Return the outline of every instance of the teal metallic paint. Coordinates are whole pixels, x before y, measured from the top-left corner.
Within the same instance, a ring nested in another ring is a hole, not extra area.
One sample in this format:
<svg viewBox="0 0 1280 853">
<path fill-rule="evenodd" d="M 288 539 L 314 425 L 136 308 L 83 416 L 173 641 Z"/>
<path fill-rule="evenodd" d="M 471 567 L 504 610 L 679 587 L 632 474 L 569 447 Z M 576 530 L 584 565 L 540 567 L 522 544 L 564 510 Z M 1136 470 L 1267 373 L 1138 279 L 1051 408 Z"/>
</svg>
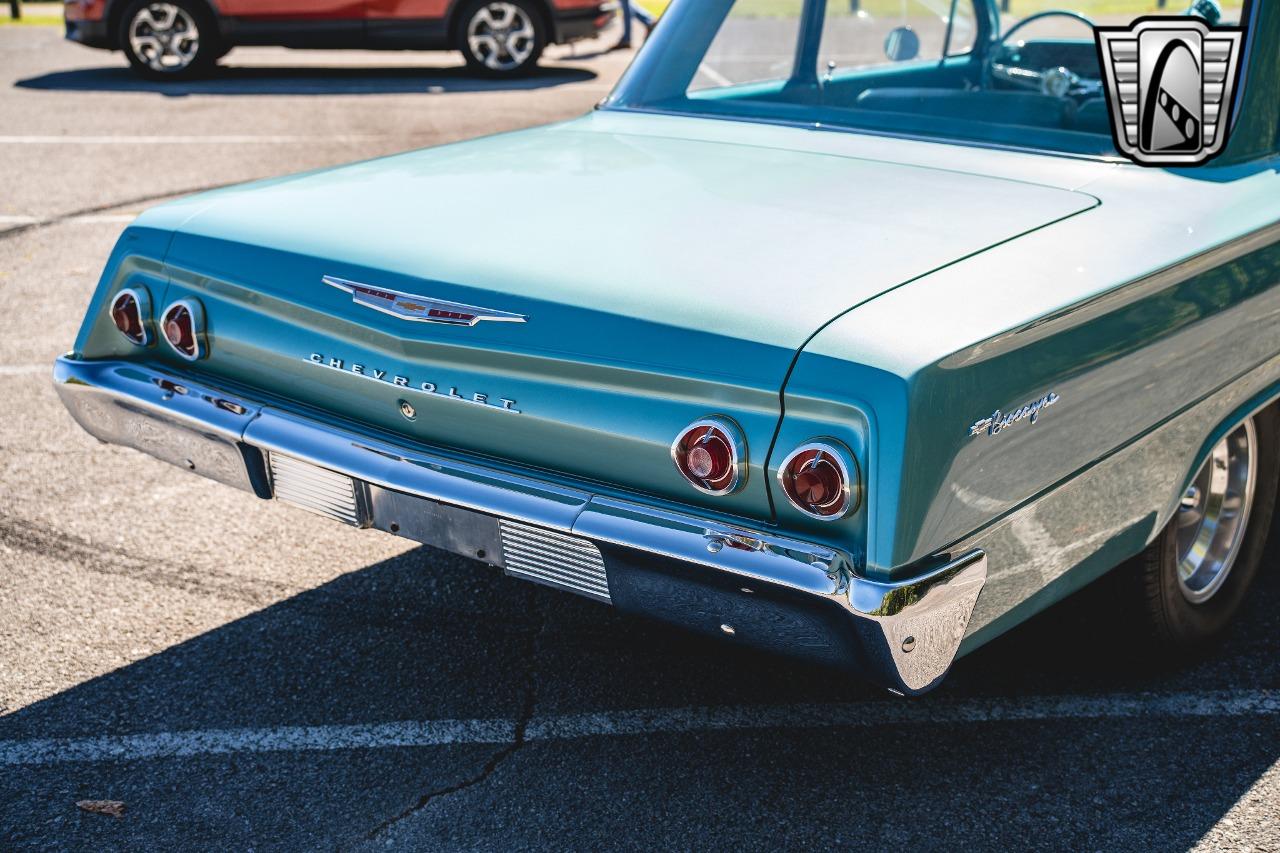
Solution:
<svg viewBox="0 0 1280 853">
<path fill-rule="evenodd" d="M 816 385 L 824 395 L 839 387 L 881 389 L 869 402 L 885 435 L 904 434 L 905 443 L 871 459 L 872 495 L 884 508 L 868 536 L 868 571 L 889 576 L 1001 516 L 1158 424 L 1280 351 L 1280 327 L 1273 312 L 1280 309 L 1280 236 L 1267 228 L 1280 218 L 1280 180 L 1271 168 L 1255 168 L 1231 181 L 1211 182 L 1134 166 L 1101 167 L 1105 174 L 1087 188 L 1103 200 L 1100 207 L 896 289 L 833 322 L 806 347 L 788 384 L 787 395 Z M 970 437 L 969 426 L 996 409 L 1010 411 L 1051 391 L 1062 398 L 1033 425 L 1024 421 L 995 436 Z M 863 365 L 875 365 L 894 379 L 868 383 Z M 912 335 L 901 334 L 902 317 L 911 317 Z M 1170 196 L 1184 201 L 1178 207 L 1161 204 Z"/>
<path fill-rule="evenodd" d="M 158 303 L 193 295 L 205 304 L 212 355 L 199 371 L 415 440 L 510 462 L 757 520 L 774 517 L 762 462 L 778 425 L 780 387 L 799 347 L 828 318 L 924 272 L 1092 206 L 1091 196 L 1023 181 L 882 161 L 821 146 L 806 151 L 803 134 L 788 145 L 742 145 L 730 137 L 678 139 L 590 120 L 411 154 L 190 199 L 141 219 L 179 220 L 166 256 L 167 290 Z M 717 412 L 741 423 L 754 462 L 739 493 L 710 499 L 692 491 L 668 462 L 669 443 L 685 424 Z M 354 305 L 349 294 L 320 284 L 323 275 L 527 315 L 528 323 L 450 327 L 411 323 Z M 516 401 L 520 416 L 372 382 L 348 371 L 356 364 L 420 382 Z M 540 207 L 483 229 L 495 198 L 538 199 Z M 122 352 L 105 317 L 80 351 L 89 357 Z M 634 222 L 629 228 L 566 229 L 586 209 L 599 223 Z M 342 360 L 347 373 L 317 368 L 310 355 Z M 181 370 L 188 367 L 160 347 L 155 357 Z M 412 423 L 398 413 L 403 398 L 419 411 Z M 795 252 L 801 242 L 824 246 L 821 253 Z M 962 230 L 951 223 L 960 216 L 977 218 Z M 635 246 L 662 246 L 662 252 L 635 252 Z M 924 194 L 934 201 L 929 209 L 913 201 Z"/>
<path fill-rule="evenodd" d="M 1258 366 L 1063 483 L 956 546 L 957 553 L 973 547 L 988 549 L 1002 564 L 1001 570 L 991 576 L 971 620 L 961 654 L 967 653 L 1090 582 L 1141 551 L 1173 517 L 1182 494 L 1214 443 L 1263 406 L 1274 405 L 1280 394 L 1280 356 Z"/>
</svg>

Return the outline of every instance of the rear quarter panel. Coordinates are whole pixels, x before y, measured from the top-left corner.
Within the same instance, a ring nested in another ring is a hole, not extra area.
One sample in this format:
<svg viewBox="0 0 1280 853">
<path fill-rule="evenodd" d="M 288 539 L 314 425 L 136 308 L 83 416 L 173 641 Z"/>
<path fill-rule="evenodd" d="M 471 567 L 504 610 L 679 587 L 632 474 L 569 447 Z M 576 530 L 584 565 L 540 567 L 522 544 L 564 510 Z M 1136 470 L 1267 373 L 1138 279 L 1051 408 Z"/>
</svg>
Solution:
<svg viewBox="0 0 1280 853">
<path fill-rule="evenodd" d="M 1273 161 L 1248 167 L 1180 173 L 1099 164 L 1100 176 L 1083 190 L 1101 198 L 1101 206 L 948 267 L 854 309 L 820 332 L 799 357 L 784 394 L 785 416 L 769 465 L 774 467 L 803 430 L 792 427 L 792 416 L 820 399 L 840 399 L 874 414 L 867 443 L 866 571 L 875 578 L 902 576 L 914 561 L 949 548 L 1135 441 L 1251 371 L 1266 369 L 1280 349 L 1280 184 Z M 1060 398 L 1032 424 L 1024 419 L 996 435 L 970 435 L 970 426 L 998 409 L 1008 413 L 1051 392 Z M 1137 548 L 1167 520 L 1174 496 L 1165 483 L 1137 479 L 1129 484 L 1151 507 L 1149 535 L 1137 539 Z M 1097 532 L 1086 525 L 1066 524 L 1047 533 L 1041 545 L 1050 550 Z M 1175 452 L 1188 473 L 1196 463 L 1204 437 L 1188 436 Z"/>
</svg>

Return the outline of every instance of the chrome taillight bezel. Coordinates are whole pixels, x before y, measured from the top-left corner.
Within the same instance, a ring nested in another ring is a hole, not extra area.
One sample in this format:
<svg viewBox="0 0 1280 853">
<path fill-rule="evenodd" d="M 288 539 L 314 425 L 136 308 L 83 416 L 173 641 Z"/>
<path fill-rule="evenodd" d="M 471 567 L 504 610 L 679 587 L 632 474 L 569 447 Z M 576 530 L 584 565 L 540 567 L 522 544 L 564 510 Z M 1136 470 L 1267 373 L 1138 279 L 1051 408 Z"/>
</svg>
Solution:
<svg viewBox="0 0 1280 853">
<path fill-rule="evenodd" d="M 727 417 L 716 415 L 698 419 L 681 430 L 669 449 L 671 459 L 678 472 L 687 483 L 702 493 L 713 496 L 723 496 L 737 492 L 746 482 L 747 444 L 742 432 L 736 423 Z M 697 477 L 689 471 L 683 461 L 686 438 L 704 428 L 718 432 L 723 439 L 730 453 L 730 476 L 722 478 L 726 482 L 718 486 Z"/>
<path fill-rule="evenodd" d="M 777 470 L 777 480 L 784 497 L 791 506 L 808 517 L 816 520 L 828 522 L 840 520 L 855 512 L 861 504 L 862 492 L 861 473 L 857 461 L 847 446 L 837 440 L 825 437 L 812 439 L 797 447 L 787 455 Z M 835 466 L 844 486 L 838 494 L 843 498 L 843 505 L 837 512 L 825 514 L 813 511 L 810 506 L 797 500 L 788 486 L 787 479 L 796 460 L 802 456 L 815 451 Z"/>
<path fill-rule="evenodd" d="M 173 352 L 186 361 L 197 361 L 207 356 L 208 350 L 205 334 L 205 317 L 202 305 L 198 300 L 191 298 L 183 298 L 169 304 L 159 318 L 159 335 Z M 167 328 L 171 315 L 177 310 L 186 310 L 190 317 L 192 338 L 194 353 L 187 353 L 170 339 Z"/>
<path fill-rule="evenodd" d="M 152 331 L 152 309 L 149 293 L 145 287 L 126 287 L 117 292 L 108 306 L 108 316 L 117 332 L 132 344 L 141 347 L 150 346 L 154 341 L 154 335 Z M 135 338 L 129 334 L 116 323 L 115 316 L 118 304 L 125 299 L 132 299 L 136 307 L 141 337 Z"/>
</svg>

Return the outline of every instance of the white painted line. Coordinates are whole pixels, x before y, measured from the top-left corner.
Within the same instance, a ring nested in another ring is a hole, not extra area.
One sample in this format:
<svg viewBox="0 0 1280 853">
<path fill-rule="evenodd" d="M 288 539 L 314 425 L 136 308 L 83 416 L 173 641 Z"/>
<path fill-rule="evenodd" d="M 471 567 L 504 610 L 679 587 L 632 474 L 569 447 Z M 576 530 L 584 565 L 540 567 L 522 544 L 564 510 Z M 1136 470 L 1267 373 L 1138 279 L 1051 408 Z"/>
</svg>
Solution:
<svg viewBox="0 0 1280 853">
<path fill-rule="evenodd" d="M 514 739 L 515 723 L 507 720 L 443 721 L 316 727 L 284 727 L 256 730 L 236 729 L 193 731 L 79 739 L 47 739 L 10 742 L 0 742 L 0 765 L 43 764 L 62 762 L 125 760 L 259 752 L 281 752 L 467 744 L 508 743 Z"/>
<path fill-rule="evenodd" d="M 0 144 L 13 145 L 56 145 L 63 144 L 86 145 L 155 145 L 178 144 L 286 144 L 307 143 L 316 144 L 340 142 L 361 142 L 392 138 L 386 135 L 179 135 L 165 136 L 141 135 L 136 136 L 114 135 L 93 136 L 33 135 L 28 136 L 0 135 Z"/>
<path fill-rule="evenodd" d="M 679 733 L 725 729 L 860 727 L 887 725 L 988 723 L 992 722 L 1145 717 L 1251 716 L 1280 714 L 1280 690 L 1193 694 L 1151 694 L 977 699 L 943 702 L 890 700 L 864 703 L 639 710 L 536 719 L 527 726 L 527 740 L 630 734 Z"/>
<path fill-rule="evenodd" d="M 733 81 L 724 75 L 704 61 L 698 67 L 698 71 L 709 79 L 718 86 L 722 87 L 726 87 L 734 85 Z"/>
<path fill-rule="evenodd" d="M 64 223 L 85 224 L 128 224 L 134 221 L 138 214 L 134 213 L 123 213 L 119 214 L 98 214 L 74 216 L 59 221 Z"/>
<path fill-rule="evenodd" d="M 58 223 L 85 224 L 95 225 L 100 224 L 128 224 L 138 217 L 135 212 L 125 214 L 90 214 L 67 217 L 62 219 L 55 217 L 44 218 L 28 215 L 0 215 L 0 226 L 16 226 L 38 224 Z"/>
<path fill-rule="evenodd" d="M 869 727 L 887 725 L 972 724 L 1021 721 L 1094 720 L 1163 717 L 1251 717 L 1280 715 L 1280 689 L 1230 692 L 971 699 L 952 701 L 918 701 L 890 700 L 860 703 L 651 709 L 536 717 L 526 726 L 526 741 L 545 741 L 627 735 L 736 730 Z M 240 753 L 285 752 L 506 743 L 513 741 L 517 724 L 511 719 L 423 721 L 362 725 L 199 730 L 103 737 L 0 741 L 0 766 L 147 759 Z"/>
<path fill-rule="evenodd" d="M 21 376 L 41 374 L 47 374 L 52 377 L 53 366 L 52 362 L 43 364 L 7 365 L 0 365 L 0 376 Z"/>
</svg>

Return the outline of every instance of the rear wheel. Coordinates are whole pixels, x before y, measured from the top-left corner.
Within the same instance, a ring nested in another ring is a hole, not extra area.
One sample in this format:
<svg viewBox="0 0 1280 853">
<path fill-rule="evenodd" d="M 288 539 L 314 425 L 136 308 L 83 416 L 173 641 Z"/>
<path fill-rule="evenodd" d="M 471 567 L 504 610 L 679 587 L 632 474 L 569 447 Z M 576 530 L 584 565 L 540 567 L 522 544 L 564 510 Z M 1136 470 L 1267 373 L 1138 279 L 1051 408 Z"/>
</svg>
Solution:
<svg viewBox="0 0 1280 853">
<path fill-rule="evenodd" d="M 146 77 L 159 80 L 189 78 L 207 71 L 225 51 L 218 36 L 216 24 L 204 6 L 192 0 L 134 0 L 125 9 L 121 18 L 118 42 L 133 68 Z"/>
<path fill-rule="evenodd" d="M 1161 647 L 1169 651 L 1185 651 L 1208 642 L 1224 630 L 1239 609 L 1261 565 L 1275 506 L 1280 459 L 1276 449 L 1280 420 L 1271 408 L 1243 422 L 1215 446 L 1183 495 L 1175 517 L 1148 548 L 1124 569 L 1131 603 Z"/>
<path fill-rule="evenodd" d="M 547 44 L 546 28 L 540 9 L 532 0 L 472 0 L 462 8 L 456 35 L 456 43 L 472 69 L 489 76 L 518 76 L 532 71 Z"/>
</svg>

